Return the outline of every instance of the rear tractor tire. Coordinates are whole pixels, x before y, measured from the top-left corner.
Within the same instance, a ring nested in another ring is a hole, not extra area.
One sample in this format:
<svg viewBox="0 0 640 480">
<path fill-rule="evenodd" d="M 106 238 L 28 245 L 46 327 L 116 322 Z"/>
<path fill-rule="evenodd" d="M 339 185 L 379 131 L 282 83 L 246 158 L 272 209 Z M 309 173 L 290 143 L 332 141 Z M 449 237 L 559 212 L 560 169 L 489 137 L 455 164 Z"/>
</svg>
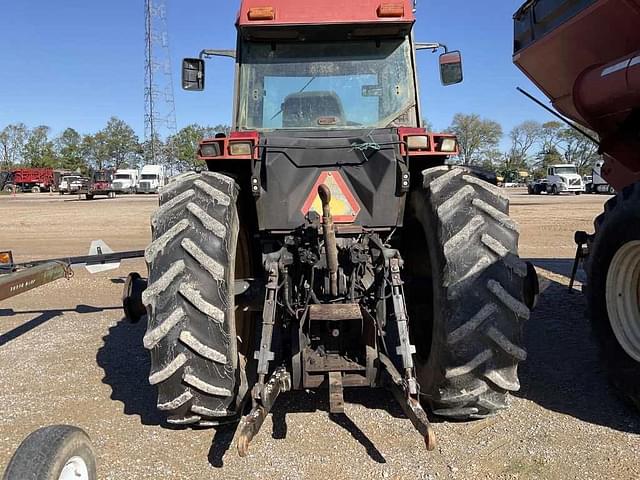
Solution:
<svg viewBox="0 0 640 480">
<path fill-rule="evenodd" d="M 409 207 L 413 222 L 421 227 L 412 242 L 423 241 L 422 245 L 416 247 L 425 257 L 406 258 L 406 265 L 421 263 L 428 266 L 429 273 L 416 284 L 421 290 L 407 285 L 413 341 L 417 348 L 417 374 L 423 398 L 437 415 L 454 419 L 470 419 L 485 418 L 507 407 L 507 394 L 520 389 L 516 366 L 528 356 L 522 345 L 523 324 L 531 315 L 525 299 L 528 274 L 527 264 L 518 257 L 519 227 L 508 217 L 509 201 L 500 189 L 477 178 L 463 168 L 443 166 L 425 170 L 423 188 L 412 193 Z"/>
<path fill-rule="evenodd" d="M 148 287 L 142 296 L 148 315 L 148 326 L 143 345 L 151 351 L 151 370 L 149 382 L 158 387 L 158 408 L 168 414 L 167 422 L 174 425 L 212 426 L 237 421 L 241 402 L 246 392 L 243 361 L 239 359 L 235 321 L 234 288 L 236 253 L 239 225 L 237 207 L 238 188 L 234 180 L 224 175 L 212 172 L 197 174 L 190 172 L 179 177 L 160 193 L 160 209 L 152 217 L 153 241 L 145 252 L 149 273 Z"/>
<path fill-rule="evenodd" d="M 604 212 L 595 221 L 595 235 L 590 244 L 588 261 L 586 265 L 587 277 L 587 285 L 586 290 L 592 329 L 600 345 L 601 358 L 612 384 L 622 396 L 640 408 L 640 212 L 640 182 L 626 188 L 620 193 L 606 202 Z"/>
</svg>

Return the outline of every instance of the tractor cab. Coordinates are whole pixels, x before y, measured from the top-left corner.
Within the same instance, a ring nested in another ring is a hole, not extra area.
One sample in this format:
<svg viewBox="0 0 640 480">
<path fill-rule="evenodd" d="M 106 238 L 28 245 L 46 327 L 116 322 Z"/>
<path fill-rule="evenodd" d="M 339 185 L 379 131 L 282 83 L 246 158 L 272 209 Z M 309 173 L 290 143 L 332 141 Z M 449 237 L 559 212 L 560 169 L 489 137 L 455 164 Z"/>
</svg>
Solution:
<svg viewBox="0 0 640 480">
<path fill-rule="evenodd" d="M 415 19 L 411 3 L 407 0 L 397 3 L 364 2 L 368 8 L 362 8 L 362 3 L 351 6 L 332 0 L 310 10 L 304 1 L 299 4 L 285 0 L 273 0 L 270 6 L 251 0 L 242 2 L 237 24 L 240 39 L 236 50 L 203 50 L 199 59 L 185 59 L 183 66 L 183 87 L 188 90 L 203 90 L 205 83 L 204 59 L 214 56 L 234 57 L 238 65 L 234 126 L 236 130 L 265 131 L 280 129 L 313 129 L 411 127 L 421 127 L 414 51 L 421 49 L 444 50 L 441 60 L 441 75 L 444 85 L 462 82 L 461 58 L 459 52 L 451 52 L 442 44 L 416 44 L 411 35 Z"/>
</svg>

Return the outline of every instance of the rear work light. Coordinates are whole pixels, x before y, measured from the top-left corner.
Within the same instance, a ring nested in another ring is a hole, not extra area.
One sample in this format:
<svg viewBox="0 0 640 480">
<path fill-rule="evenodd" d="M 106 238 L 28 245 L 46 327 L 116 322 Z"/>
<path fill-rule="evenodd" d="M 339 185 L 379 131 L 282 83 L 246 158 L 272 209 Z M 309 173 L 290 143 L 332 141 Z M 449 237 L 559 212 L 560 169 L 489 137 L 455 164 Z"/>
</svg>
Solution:
<svg viewBox="0 0 640 480">
<path fill-rule="evenodd" d="M 444 152 L 449 153 L 455 152 L 457 147 L 457 143 L 455 138 L 443 138 L 440 147 L 440 151 Z"/>
<path fill-rule="evenodd" d="M 267 7 L 254 7 L 249 9 L 248 16 L 249 21 L 256 21 L 275 20 L 275 11 L 273 7 L 269 6 Z"/>
<path fill-rule="evenodd" d="M 238 156 L 242 155 L 244 156 L 248 156 L 252 154 L 253 144 L 250 142 L 231 142 L 229 146 L 229 151 L 232 156 Z"/>
<path fill-rule="evenodd" d="M 404 5 L 400 3 L 381 3 L 377 10 L 378 17 L 384 18 L 395 17 L 404 17 Z"/>
<path fill-rule="evenodd" d="M 407 148 L 410 150 L 424 150 L 429 149 L 429 137 L 425 135 L 421 135 L 419 136 L 411 136 L 407 137 Z"/>
</svg>

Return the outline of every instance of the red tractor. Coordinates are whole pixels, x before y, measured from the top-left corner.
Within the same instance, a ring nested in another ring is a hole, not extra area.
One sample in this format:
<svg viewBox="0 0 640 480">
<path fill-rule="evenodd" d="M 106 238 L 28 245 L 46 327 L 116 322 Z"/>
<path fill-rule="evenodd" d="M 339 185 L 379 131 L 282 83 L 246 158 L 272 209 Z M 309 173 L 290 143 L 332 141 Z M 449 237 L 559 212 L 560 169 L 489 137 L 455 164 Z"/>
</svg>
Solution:
<svg viewBox="0 0 640 480">
<path fill-rule="evenodd" d="M 324 0 L 243 0 L 237 21 L 237 50 L 204 50 L 199 57 L 183 61 L 183 88 L 194 91 L 205 88 L 205 58 L 232 57 L 237 66 L 232 133 L 203 141 L 198 152 L 209 171 L 183 174 L 160 192 L 160 208 L 152 217 L 153 241 L 145 252 L 150 276 L 141 300 L 147 307 L 148 327 L 143 344 L 151 351 L 150 383 L 158 387 L 158 405 L 172 425 L 213 426 L 241 420 L 238 450 L 244 455 L 280 391 L 329 387 L 330 412 L 343 412 L 343 387 L 389 387 L 431 450 L 435 442 L 422 404 L 430 406 L 434 414 L 453 419 L 485 418 L 507 407 L 507 394 L 520 389 L 516 365 L 527 357 L 521 339 L 523 324 L 529 317 L 535 276 L 518 255 L 518 227 L 509 217 L 509 199 L 480 172 L 445 165 L 448 158 L 458 152 L 454 135 L 431 133 L 422 127 L 417 74 L 417 51 L 445 49 L 440 58 L 443 85 L 462 82 L 461 55 L 439 44 L 419 44 L 413 39 L 414 3 L 408 0 Z M 245 402 L 251 401 L 251 411 L 243 417 Z"/>
<path fill-rule="evenodd" d="M 589 128 L 598 133 L 600 152 L 606 158 L 601 174 L 619 193 L 605 204 L 605 212 L 595 220 L 595 233 L 577 232 L 576 242 L 588 245 L 587 275 L 588 279 L 586 290 L 593 330 L 600 343 L 604 362 L 614 385 L 640 407 L 640 27 L 640 0 L 538 0 L 528 2 L 515 14 L 515 64 L 550 98 L 556 110 L 578 124 Z"/>
</svg>

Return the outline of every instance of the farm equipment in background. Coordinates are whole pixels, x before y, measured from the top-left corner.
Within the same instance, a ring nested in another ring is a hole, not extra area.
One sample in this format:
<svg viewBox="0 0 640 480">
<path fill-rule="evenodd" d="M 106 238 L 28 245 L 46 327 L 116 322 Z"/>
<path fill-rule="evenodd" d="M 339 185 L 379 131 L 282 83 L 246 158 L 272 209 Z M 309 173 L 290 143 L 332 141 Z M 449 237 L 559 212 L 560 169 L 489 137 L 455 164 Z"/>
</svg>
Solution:
<svg viewBox="0 0 640 480">
<path fill-rule="evenodd" d="M 237 50 L 203 50 L 199 58 L 183 60 L 183 88 L 194 91 L 204 89 L 206 57 L 232 57 L 238 64 L 232 133 L 201 141 L 198 157 L 207 163 L 208 172 L 182 174 L 160 192 L 160 208 L 152 217 L 153 241 L 145 253 L 149 274 L 148 285 L 135 304 L 146 306 L 148 325 L 143 344 L 151 353 L 150 383 L 158 387 L 158 407 L 173 425 L 211 426 L 240 421 L 238 453 L 244 455 L 281 391 L 328 387 L 331 413 L 344 413 L 343 387 L 388 387 L 431 451 L 436 443 L 422 404 L 430 406 L 435 414 L 452 419 L 486 418 L 507 406 L 507 393 L 520 389 L 516 365 L 527 357 L 520 338 L 534 298 L 535 272 L 517 256 L 518 228 L 508 215 L 509 203 L 503 192 L 470 169 L 446 166 L 444 162 L 458 151 L 455 135 L 431 133 L 422 127 L 416 64 L 418 50 L 445 51 L 440 57 L 441 79 L 445 86 L 462 82 L 462 56 L 437 43 L 416 43 L 413 38 L 414 1 L 361 0 L 355 4 L 338 0 L 242 0 L 238 20 Z M 237 308 L 237 293 L 242 284 L 263 299 L 259 308 Z M 252 410 L 243 416 L 248 401 Z"/>
<path fill-rule="evenodd" d="M 28 291 L 64 278 L 73 278 L 73 266 L 84 266 L 91 274 L 117 269 L 120 265 L 120 260 L 140 258 L 144 255 L 144 251 L 131 251 L 114 253 L 108 245 L 101 240 L 96 240 L 91 243 L 88 255 L 15 263 L 12 251 L 0 251 L 0 302 Z"/>
<path fill-rule="evenodd" d="M 640 0 L 538 0 L 526 2 L 515 15 L 515 41 L 514 62 L 550 99 L 557 110 L 574 122 L 595 131 L 599 137 L 599 152 L 605 159 L 600 175 L 619 193 L 607 202 L 604 213 L 595 219 L 593 235 L 577 231 L 578 253 L 588 250 L 586 263 L 587 283 L 585 289 L 593 330 L 600 344 L 603 361 L 613 385 L 640 408 L 640 281 L 640 135 Z"/>
</svg>

